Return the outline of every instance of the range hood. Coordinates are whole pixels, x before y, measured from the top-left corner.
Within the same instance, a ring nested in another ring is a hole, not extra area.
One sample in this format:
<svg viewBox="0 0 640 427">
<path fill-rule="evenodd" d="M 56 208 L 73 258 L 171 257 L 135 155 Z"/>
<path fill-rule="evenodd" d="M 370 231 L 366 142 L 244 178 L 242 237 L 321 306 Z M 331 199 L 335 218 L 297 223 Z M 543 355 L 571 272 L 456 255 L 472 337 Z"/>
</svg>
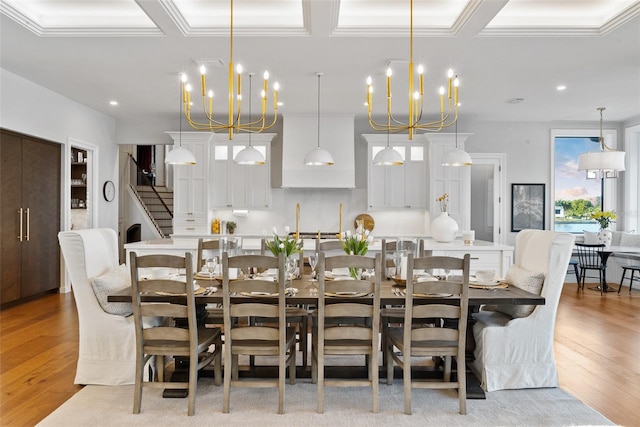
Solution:
<svg viewBox="0 0 640 427">
<path fill-rule="evenodd" d="M 308 152 L 317 147 L 318 141 L 318 116 L 314 114 L 285 114 L 283 118 L 283 159 L 282 188 L 355 188 L 354 115 L 336 114 L 320 115 L 320 147 L 330 152 L 334 160 L 334 166 L 308 166 L 304 164 L 304 157 Z"/>
</svg>

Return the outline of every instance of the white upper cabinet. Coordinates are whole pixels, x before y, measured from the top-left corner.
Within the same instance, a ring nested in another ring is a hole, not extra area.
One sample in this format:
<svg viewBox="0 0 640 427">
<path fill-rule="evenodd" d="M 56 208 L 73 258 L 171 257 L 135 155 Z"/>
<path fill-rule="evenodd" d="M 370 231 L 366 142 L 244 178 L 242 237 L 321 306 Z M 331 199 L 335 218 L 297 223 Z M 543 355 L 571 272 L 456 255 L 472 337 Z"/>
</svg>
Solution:
<svg viewBox="0 0 640 427">
<path fill-rule="evenodd" d="M 408 140 L 407 135 L 389 135 L 389 145 L 401 155 L 404 161 L 404 165 L 388 166 L 373 165 L 373 160 L 376 154 L 387 146 L 387 134 L 364 134 L 363 136 L 368 144 L 367 154 L 368 158 L 368 209 L 372 210 L 381 209 L 423 209 L 427 207 L 426 200 L 428 189 L 427 149 L 425 140 L 419 136 L 415 137 L 413 141 Z"/>
<path fill-rule="evenodd" d="M 317 114 L 285 114 L 283 118 L 283 159 L 282 188 L 355 188 L 354 115 L 334 114 L 321 115 L 319 123 Z M 320 126 L 320 148 L 328 151 L 334 159 L 334 165 L 328 166 L 309 166 L 304 164 L 305 155 L 310 151 L 318 146 L 318 122 Z"/>
<path fill-rule="evenodd" d="M 269 207 L 271 203 L 270 166 L 271 141 L 276 134 L 270 133 L 252 134 L 251 139 L 252 146 L 263 154 L 266 163 L 262 165 L 240 165 L 233 160 L 239 151 L 248 146 L 249 138 L 247 134 L 235 135 L 232 141 L 227 140 L 226 136 L 217 133 L 212 141 L 209 161 L 210 165 L 209 196 L 211 208 L 242 209 L 264 209 Z"/>
<path fill-rule="evenodd" d="M 204 139 L 200 133 L 182 133 L 182 137 L 177 133 L 170 132 L 169 134 L 174 138 L 174 146 L 180 145 L 192 152 L 196 159 L 196 165 L 174 165 L 174 214 L 181 215 L 181 214 L 196 215 L 207 214 L 208 205 L 207 194 L 207 180 L 209 145 L 207 141 L 209 134 Z"/>
<path fill-rule="evenodd" d="M 470 168 L 465 166 L 442 166 L 445 154 L 456 148 L 456 133 L 451 133 L 423 134 L 429 142 L 429 162 L 430 188 L 429 209 L 432 220 L 441 210 L 436 199 L 445 193 L 449 195 L 448 213 L 458 224 L 460 231 L 470 229 Z M 459 148 L 464 149 L 464 143 L 471 134 L 465 134 L 457 133 L 457 144 Z"/>
</svg>

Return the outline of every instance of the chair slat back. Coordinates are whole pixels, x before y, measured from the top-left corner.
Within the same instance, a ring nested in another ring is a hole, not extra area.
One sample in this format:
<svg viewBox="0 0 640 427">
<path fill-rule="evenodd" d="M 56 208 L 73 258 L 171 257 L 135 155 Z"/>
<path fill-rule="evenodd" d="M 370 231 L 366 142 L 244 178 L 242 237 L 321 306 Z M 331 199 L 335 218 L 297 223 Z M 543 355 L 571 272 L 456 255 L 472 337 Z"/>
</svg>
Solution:
<svg viewBox="0 0 640 427">
<path fill-rule="evenodd" d="M 605 246 L 604 244 L 593 244 L 575 243 L 576 248 L 578 256 L 578 261 L 581 268 L 585 268 L 596 269 L 603 268 L 602 257 L 602 253 Z"/>
<path fill-rule="evenodd" d="M 234 251 L 238 247 L 238 243 L 234 240 L 228 240 L 222 243 L 220 239 L 211 239 L 207 240 L 199 237 L 198 242 L 198 246 L 196 258 L 196 263 L 197 271 L 202 271 L 206 263 L 206 259 L 215 256 L 220 256 L 221 250 L 225 249 Z"/>
<path fill-rule="evenodd" d="M 195 297 L 193 282 L 192 261 L 191 253 L 187 252 L 184 257 L 172 255 L 154 255 L 138 256 L 134 251 L 130 255 L 130 264 L 132 284 L 132 303 L 138 351 L 144 351 L 145 345 L 158 345 L 159 340 L 163 346 L 177 349 L 184 351 L 197 345 L 197 331 Z M 186 299 L 186 305 L 174 303 L 158 304 L 143 304 L 141 300 L 141 294 L 151 292 L 162 292 L 171 294 L 184 295 Z M 187 328 L 171 325 L 150 326 L 145 328 L 142 319 L 148 316 L 159 316 L 176 319 L 186 319 Z M 170 271 L 175 269 L 173 276 L 154 279 L 148 279 L 141 273 L 151 271 L 160 268 Z M 184 270 L 184 276 L 181 275 Z"/>
<path fill-rule="evenodd" d="M 339 251 L 337 250 L 345 252 L 341 240 L 336 240 L 316 239 L 316 252 Z"/>
<path fill-rule="evenodd" d="M 264 255 L 242 255 L 230 257 L 224 252 L 222 259 L 222 281 L 224 321 L 227 340 L 224 345 L 233 346 L 234 340 L 280 341 L 280 345 L 284 348 L 286 325 L 285 308 L 286 304 L 285 295 L 285 278 L 284 253 L 276 257 Z M 246 271 L 253 269 L 257 271 L 272 269 L 278 269 L 277 281 L 244 279 L 238 280 L 230 280 L 229 273 L 229 268 L 236 268 Z M 263 318 L 278 318 L 277 325 L 256 326 L 252 324 L 246 324 L 245 319 L 250 317 Z M 243 318 L 243 322 L 238 322 L 239 318 Z"/>
<path fill-rule="evenodd" d="M 444 340 L 447 347 L 452 347 L 451 354 L 455 355 L 460 346 L 464 352 L 468 309 L 470 255 L 466 254 L 463 258 L 435 256 L 415 258 L 410 254 L 407 261 L 407 275 L 405 305 L 405 325 L 417 325 L 412 327 L 405 327 L 404 336 L 405 353 L 410 354 L 411 346 L 419 341 L 430 346 L 440 346 Z M 444 269 L 451 270 L 454 275 L 460 274 L 459 279 L 447 281 L 436 281 L 414 282 L 414 270 L 429 270 L 432 269 Z M 422 327 L 418 321 L 414 324 L 413 319 L 423 319 L 432 318 L 441 319 L 434 326 Z M 422 299 L 418 302 L 413 300 L 424 295 L 437 297 L 432 300 Z"/>
<path fill-rule="evenodd" d="M 415 252 L 418 245 L 415 240 L 409 240 L 405 239 L 401 240 L 392 240 L 382 239 L 381 242 L 382 264 L 385 267 L 391 267 L 395 266 L 395 255 L 398 250 L 405 250 L 409 252 L 414 254 L 414 257 L 420 254 Z M 400 243 L 400 248 L 398 249 L 399 241 Z"/>
<path fill-rule="evenodd" d="M 377 347 L 377 340 L 379 329 L 381 270 L 381 254 L 376 254 L 375 258 L 356 255 L 343 255 L 327 257 L 323 252 L 319 252 L 318 313 L 318 327 L 319 351 L 324 351 L 324 342 L 331 340 L 372 340 L 373 345 Z M 341 280 L 327 281 L 323 272 L 334 268 L 346 268 L 371 269 L 375 272 L 372 280 Z M 348 322 L 341 323 L 335 319 L 348 319 L 369 317 L 370 321 Z M 367 297 L 348 296 L 348 293 L 363 293 Z M 340 296 L 334 297 L 325 295 L 340 295 L 341 291 L 345 293 L 345 297 Z"/>
</svg>

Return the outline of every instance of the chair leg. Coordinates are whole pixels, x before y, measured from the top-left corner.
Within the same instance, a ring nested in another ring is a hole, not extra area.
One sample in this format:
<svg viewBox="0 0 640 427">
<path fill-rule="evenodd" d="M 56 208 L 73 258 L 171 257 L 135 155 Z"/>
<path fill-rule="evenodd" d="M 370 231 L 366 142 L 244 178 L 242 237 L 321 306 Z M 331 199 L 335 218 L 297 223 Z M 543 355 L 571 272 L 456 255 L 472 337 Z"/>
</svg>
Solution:
<svg viewBox="0 0 640 427">
<path fill-rule="evenodd" d="M 216 386 L 220 386 L 222 383 L 222 344 L 222 340 L 221 335 L 215 342 L 215 351 L 218 353 L 214 360 L 214 377 L 215 375 L 214 384 Z"/>
<path fill-rule="evenodd" d="M 230 393 L 230 386 L 233 366 L 232 368 L 233 361 L 232 363 L 233 356 L 231 354 L 231 350 L 228 346 L 231 344 L 226 344 L 224 351 L 224 371 L 223 394 L 223 413 L 229 413 Z"/>
<path fill-rule="evenodd" d="M 139 355 L 137 357 L 136 364 L 134 396 L 133 414 L 139 414 L 141 409 L 141 404 L 143 381 L 143 363 L 144 357 Z"/>
<path fill-rule="evenodd" d="M 372 386 L 372 413 L 378 413 L 379 409 L 379 378 L 378 355 L 378 350 L 376 340 L 374 339 L 375 348 L 372 349 L 372 353 L 370 367 Z"/>
<path fill-rule="evenodd" d="M 411 360 L 410 356 L 403 351 L 402 360 L 403 364 L 403 375 L 404 397 L 405 409 L 404 411 L 406 415 L 412 415 L 411 395 L 412 391 L 411 382 Z"/>
<path fill-rule="evenodd" d="M 300 337 L 299 345 L 301 348 L 303 360 L 302 361 L 302 367 L 305 368 L 307 367 L 308 349 L 308 316 L 304 316 L 300 324 L 301 331 L 299 333 L 299 339 Z"/>
<path fill-rule="evenodd" d="M 190 357 L 189 374 L 188 397 L 188 416 L 193 416 L 195 412 L 195 405 L 197 385 L 198 367 L 198 354 L 196 353 Z"/>
<path fill-rule="evenodd" d="M 577 282 L 578 280 L 578 286 L 580 282 L 579 275 L 579 268 L 578 264 L 574 264 L 574 271 Z"/>
<path fill-rule="evenodd" d="M 323 408 L 324 404 L 324 355 L 318 352 L 317 357 L 316 367 L 317 395 L 317 412 L 320 413 L 324 412 Z"/>
<path fill-rule="evenodd" d="M 459 397 L 460 415 L 466 415 L 466 398 L 467 400 L 466 391 L 466 363 L 464 358 L 464 354 L 463 355 L 456 358 L 457 366 L 457 378 L 459 385 L 458 393 Z"/>
<path fill-rule="evenodd" d="M 628 269 L 623 267 L 623 273 L 620 282 L 618 291 L 618 295 L 620 293 L 623 282 L 627 271 L 627 270 Z M 631 282 L 633 281 L 633 271 L 632 269 Z M 630 286 L 631 288 L 631 284 L 630 282 Z"/>
<path fill-rule="evenodd" d="M 450 356 L 445 356 L 444 373 L 444 381 L 446 382 L 450 382 L 451 380 L 451 375 L 452 357 Z"/>
<path fill-rule="evenodd" d="M 392 355 L 393 350 L 393 346 L 387 341 L 383 350 L 386 356 L 385 364 L 387 372 L 387 385 L 393 385 L 394 365 L 394 361 Z"/>
</svg>

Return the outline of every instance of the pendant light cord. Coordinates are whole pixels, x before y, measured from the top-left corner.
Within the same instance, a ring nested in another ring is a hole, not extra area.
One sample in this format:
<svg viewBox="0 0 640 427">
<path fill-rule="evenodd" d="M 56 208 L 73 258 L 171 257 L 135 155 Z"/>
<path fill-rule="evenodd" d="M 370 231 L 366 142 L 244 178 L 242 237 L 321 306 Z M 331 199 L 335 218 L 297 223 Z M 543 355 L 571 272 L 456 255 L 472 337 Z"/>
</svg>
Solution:
<svg viewBox="0 0 640 427">
<path fill-rule="evenodd" d="M 252 121 L 252 97 L 251 99 L 252 91 L 252 78 L 254 74 L 255 73 L 249 73 L 249 123 L 253 122 Z M 252 146 L 251 136 L 252 132 L 249 132 L 248 139 L 249 137 L 249 147 L 253 147 Z"/>
<path fill-rule="evenodd" d="M 458 143 L 457 139 L 458 133 L 458 124 L 456 120 L 455 127 L 455 146 L 457 150 L 458 148 Z"/>
<path fill-rule="evenodd" d="M 318 81 L 317 90 L 318 94 L 317 101 L 317 147 L 319 150 L 320 146 L 320 79 L 322 75 L 322 73 L 317 73 Z"/>
<path fill-rule="evenodd" d="M 182 83 L 183 82 L 180 82 L 179 99 L 180 110 L 179 111 L 179 146 L 181 147 L 182 127 L 183 104 Z"/>
</svg>

